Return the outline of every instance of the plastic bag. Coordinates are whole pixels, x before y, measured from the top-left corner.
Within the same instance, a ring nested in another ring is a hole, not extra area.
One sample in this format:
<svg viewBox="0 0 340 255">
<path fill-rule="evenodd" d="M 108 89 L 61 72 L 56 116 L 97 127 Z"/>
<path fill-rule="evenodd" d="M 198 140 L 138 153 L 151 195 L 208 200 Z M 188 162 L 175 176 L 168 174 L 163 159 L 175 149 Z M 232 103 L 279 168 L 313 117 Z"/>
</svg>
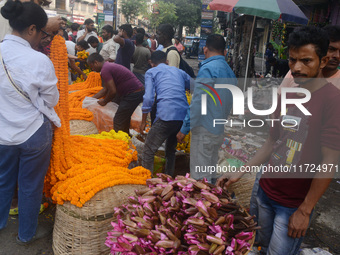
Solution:
<svg viewBox="0 0 340 255">
<path fill-rule="evenodd" d="M 317 247 L 318 248 L 308 249 L 310 248 L 305 248 L 300 251 L 300 255 L 331 255 L 333 254 L 321 248 Z"/>
<path fill-rule="evenodd" d="M 118 104 L 111 102 L 104 106 L 99 105 L 97 99 L 90 97 L 85 97 L 82 107 L 88 109 L 93 113 L 94 117 L 92 121 L 97 127 L 99 133 L 103 131 L 108 132 L 113 129 L 113 120 L 116 113 L 118 109 Z M 135 110 L 131 117 L 130 128 L 138 130 L 142 120 L 142 111 L 139 105 Z"/>
</svg>

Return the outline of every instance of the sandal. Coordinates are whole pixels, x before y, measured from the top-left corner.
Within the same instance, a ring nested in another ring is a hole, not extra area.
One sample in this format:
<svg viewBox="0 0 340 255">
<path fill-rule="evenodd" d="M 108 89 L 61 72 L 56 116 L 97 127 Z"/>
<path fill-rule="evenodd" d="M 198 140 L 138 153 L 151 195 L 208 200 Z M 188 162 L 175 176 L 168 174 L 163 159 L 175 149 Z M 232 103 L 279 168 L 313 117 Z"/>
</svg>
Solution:
<svg viewBox="0 0 340 255">
<path fill-rule="evenodd" d="M 16 208 L 11 209 L 10 208 L 9 215 L 14 216 L 18 215 L 18 207 Z M 44 204 L 41 204 L 39 214 L 41 214 L 47 207 L 44 206 Z"/>
<path fill-rule="evenodd" d="M 18 215 L 18 207 L 12 209 L 10 209 L 9 214 L 9 215 L 14 216 Z"/>
</svg>

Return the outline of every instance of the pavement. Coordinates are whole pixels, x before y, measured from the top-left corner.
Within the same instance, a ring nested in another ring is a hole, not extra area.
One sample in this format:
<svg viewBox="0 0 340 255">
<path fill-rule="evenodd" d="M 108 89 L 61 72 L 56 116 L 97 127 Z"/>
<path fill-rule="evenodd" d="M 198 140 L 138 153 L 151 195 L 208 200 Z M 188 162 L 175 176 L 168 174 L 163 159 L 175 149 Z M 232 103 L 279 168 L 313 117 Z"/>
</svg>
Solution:
<svg viewBox="0 0 340 255">
<path fill-rule="evenodd" d="M 303 248 L 311 248 L 316 247 L 327 248 L 333 255 L 340 255 L 340 219 L 339 215 L 340 211 L 340 179 L 334 179 L 331 183 L 328 189 L 322 197 L 315 208 L 311 224 L 303 243 Z M 29 245 L 27 247 L 16 244 L 15 240 L 18 229 L 18 216 L 10 216 L 8 220 L 8 224 L 6 228 L 0 231 L 0 255 L 53 255 L 52 244 L 52 234 Z M 46 228 L 53 228 L 55 211 L 55 205 L 50 205 L 39 217 L 39 223 Z M 185 59 L 194 69 L 197 73 L 198 70 L 197 59 Z M 261 131 L 264 135 L 269 131 L 267 130 Z M 260 66 L 262 65 L 256 62 L 256 66 Z M 252 130 L 248 130 L 245 132 L 252 132 Z"/>
<path fill-rule="evenodd" d="M 16 242 L 16 238 L 18 231 L 18 216 L 9 216 L 8 221 L 7 228 L 0 230 L 0 255 L 53 255 L 52 246 L 52 233 L 47 236 L 47 237 L 37 240 L 29 245 L 25 246 L 18 245 Z M 39 225 L 47 229 L 53 229 L 55 210 L 55 205 L 51 204 L 45 211 L 39 215 Z"/>
</svg>

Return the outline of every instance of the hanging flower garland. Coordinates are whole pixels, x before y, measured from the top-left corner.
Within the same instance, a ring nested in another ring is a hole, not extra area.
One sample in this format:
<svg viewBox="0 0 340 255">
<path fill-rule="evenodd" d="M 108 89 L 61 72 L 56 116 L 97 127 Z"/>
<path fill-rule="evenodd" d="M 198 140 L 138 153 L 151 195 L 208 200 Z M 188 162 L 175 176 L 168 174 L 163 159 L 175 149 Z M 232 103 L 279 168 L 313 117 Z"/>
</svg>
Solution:
<svg viewBox="0 0 340 255">
<path fill-rule="evenodd" d="M 46 176 L 44 191 L 47 197 L 51 197 L 54 203 L 63 204 L 66 200 L 79 207 L 83 206 L 85 202 L 89 200 L 99 191 L 105 188 L 121 184 L 145 184 L 147 179 L 151 178 L 151 174 L 149 170 L 141 167 L 137 167 L 130 170 L 127 168 L 130 162 L 137 159 L 137 153 L 134 148 L 131 149 L 127 141 L 116 139 L 98 139 L 89 137 L 77 136 L 70 136 L 70 130 L 69 125 L 70 115 L 74 114 L 74 109 L 79 108 L 81 98 L 93 93 L 97 93 L 100 89 L 99 87 L 86 89 L 69 95 L 68 84 L 67 53 L 64 39 L 60 36 L 55 36 L 51 46 L 51 59 L 55 67 L 56 74 L 58 79 L 58 88 L 60 95 L 59 102 L 55 108 L 56 111 L 61 120 L 62 126 L 55 129 L 49 170 Z"/>
</svg>

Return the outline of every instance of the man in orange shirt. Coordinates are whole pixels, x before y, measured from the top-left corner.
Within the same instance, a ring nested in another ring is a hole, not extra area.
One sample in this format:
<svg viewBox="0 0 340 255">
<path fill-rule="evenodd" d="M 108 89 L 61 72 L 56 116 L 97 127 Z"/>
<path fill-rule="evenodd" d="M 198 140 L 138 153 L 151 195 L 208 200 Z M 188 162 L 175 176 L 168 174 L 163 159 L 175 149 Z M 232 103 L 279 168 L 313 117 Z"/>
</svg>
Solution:
<svg viewBox="0 0 340 255">
<path fill-rule="evenodd" d="M 340 26 L 330 25 L 322 28 L 327 32 L 329 36 L 330 41 L 327 54 L 327 57 L 329 57 L 329 61 L 322 71 L 323 75 L 327 80 L 329 82 L 336 86 L 340 90 L 340 71 L 338 67 L 340 63 Z M 289 71 L 282 82 L 278 90 L 279 95 L 282 87 L 297 87 L 298 85 L 294 81 L 291 71 Z"/>
</svg>

